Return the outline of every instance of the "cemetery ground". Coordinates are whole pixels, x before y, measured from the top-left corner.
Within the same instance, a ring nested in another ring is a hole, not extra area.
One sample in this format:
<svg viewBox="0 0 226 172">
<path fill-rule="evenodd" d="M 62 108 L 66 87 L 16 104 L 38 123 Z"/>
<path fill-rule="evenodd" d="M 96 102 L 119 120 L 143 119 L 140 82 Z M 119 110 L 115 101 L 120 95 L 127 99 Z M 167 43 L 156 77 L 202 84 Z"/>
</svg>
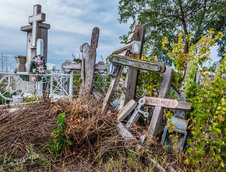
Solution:
<svg viewBox="0 0 226 172">
<path fill-rule="evenodd" d="M 18 110 L 14 112 L 10 112 L 2 109 L 0 117 L 0 171 L 79 171 L 168 171 L 176 170 L 188 171 L 193 170 L 193 166 L 186 166 L 183 162 L 185 154 L 176 154 L 172 152 L 168 152 L 158 143 L 148 139 L 141 148 L 137 148 L 135 143 L 130 142 L 126 142 L 119 134 L 117 130 L 117 124 L 116 113 L 113 112 L 108 115 L 101 115 L 101 101 L 97 101 L 94 97 L 88 97 L 84 95 L 72 100 L 62 99 L 52 103 L 48 98 L 44 98 L 41 102 L 31 105 L 22 107 Z M 208 171 L 212 162 L 207 158 L 199 168 L 203 171 Z M 139 128 L 137 128 L 130 132 L 139 133 Z"/>
<path fill-rule="evenodd" d="M 27 32 L 27 56 L 16 56 L 17 63 L 15 72 L 0 72 L 0 95 L 5 105 L 1 106 L 0 113 L 0 171 L 163 171 L 224 171 L 225 161 L 225 119 L 226 109 L 225 92 L 226 84 L 225 79 L 226 68 L 225 53 L 215 66 L 207 67 L 203 64 L 211 62 L 210 47 L 215 45 L 217 40 L 223 38 L 223 32 L 216 33 L 212 29 L 195 44 L 189 43 L 191 35 L 178 34 L 178 41 L 170 45 L 168 40 L 165 36 L 162 41 L 162 52 L 169 57 L 173 64 L 162 63 L 152 53 L 149 45 L 144 45 L 145 30 L 140 21 L 136 21 L 130 31 L 125 45 L 112 52 L 107 59 L 110 64 L 108 71 L 105 62 L 96 63 L 96 53 L 100 31 L 97 26 L 93 29 L 90 43 L 81 44 L 80 50 L 82 54 L 82 59 L 73 61 L 67 60 L 62 64 L 62 71 L 56 71 L 47 67 L 47 41 L 49 25 L 45 23 L 45 14 L 41 12 L 41 5 L 36 4 L 33 9 L 33 16 L 29 16 L 29 25 L 23 26 L 21 30 Z M 22 103 L 23 98 L 28 101 L 25 95 L 31 94 L 39 97 L 38 101 L 31 102 L 27 104 Z M 12 105 L 16 109 L 11 109 Z"/>
</svg>

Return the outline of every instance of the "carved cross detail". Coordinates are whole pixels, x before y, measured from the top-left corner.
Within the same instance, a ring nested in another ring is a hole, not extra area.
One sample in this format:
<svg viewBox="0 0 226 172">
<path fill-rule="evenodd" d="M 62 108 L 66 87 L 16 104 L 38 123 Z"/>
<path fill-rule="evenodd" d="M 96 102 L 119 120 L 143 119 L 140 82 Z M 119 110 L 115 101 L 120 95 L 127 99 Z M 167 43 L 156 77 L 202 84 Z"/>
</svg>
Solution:
<svg viewBox="0 0 226 172">
<path fill-rule="evenodd" d="M 29 19 L 29 24 L 32 24 L 32 43 L 31 45 L 33 48 L 36 47 L 36 41 L 38 29 L 38 23 L 41 22 L 45 21 L 45 14 L 43 13 L 41 13 L 41 5 L 35 5 L 33 9 L 33 16 L 30 16 Z"/>
</svg>

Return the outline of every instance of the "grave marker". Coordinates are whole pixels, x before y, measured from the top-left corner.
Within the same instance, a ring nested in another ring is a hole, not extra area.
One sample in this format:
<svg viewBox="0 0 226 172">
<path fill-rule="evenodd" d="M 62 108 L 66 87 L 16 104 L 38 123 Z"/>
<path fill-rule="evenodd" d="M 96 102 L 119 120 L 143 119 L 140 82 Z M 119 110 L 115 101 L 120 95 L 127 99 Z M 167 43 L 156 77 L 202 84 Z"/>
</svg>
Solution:
<svg viewBox="0 0 226 172">
<path fill-rule="evenodd" d="M 107 92 L 104 100 L 102 106 L 102 111 L 101 109 L 102 114 L 105 114 L 107 110 L 109 105 L 108 105 L 114 92 L 116 88 L 122 72 L 123 70 L 123 66 L 120 65 L 116 68 L 118 69 L 117 74 L 116 76 L 112 78 L 110 85 Z M 139 21 L 136 21 L 128 37 L 127 42 L 127 43 L 131 43 L 134 38 L 134 34 L 137 27 L 136 27 L 139 23 Z M 122 51 L 121 54 L 123 56 L 127 55 L 128 49 L 126 49 Z"/>
<path fill-rule="evenodd" d="M 157 106 L 154 109 L 153 114 L 150 125 L 148 129 L 148 134 L 151 138 L 156 137 L 159 131 L 159 127 L 162 119 L 163 113 L 163 107 Z M 162 84 L 161 82 L 161 86 L 159 94 L 159 98 L 166 98 L 164 97 L 168 96 L 170 86 L 172 78 L 173 72 L 172 68 L 167 68 L 164 74 Z"/>
<path fill-rule="evenodd" d="M 42 22 L 46 21 L 45 20 L 45 14 L 41 12 L 41 5 L 37 4 L 38 5 L 34 5 L 33 10 L 33 16 L 30 16 L 28 22 L 30 25 L 23 26 L 21 27 L 21 31 L 27 32 L 27 38 L 26 57 L 27 70 L 26 68 L 27 73 L 29 70 L 29 65 L 33 57 L 37 56 L 36 52 L 37 46 L 36 42 L 38 39 L 42 39 L 43 41 L 43 56 L 46 60 L 47 63 L 47 54 L 48 36 L 48 29 L 50 29 L 50 25 Z M 19 72 L 21 72 L 20 69 Z"/>
<path fill-rule="evenodd" d="M 33 16 L 31 16 L 29 17 L 29 21 L 28 23 L 32 25 L 32 37 L 31 41 L 32 39 L 31 44 L 32 48 L 35 48 L 36 47 L 36 43 L 38 31 L 39 27 L 38 28 L 38 23 L 40 23 L 44 21 L 45 21 L 45 14 L 43 13 L 41 13 L 41 5 L 34 5 L 33 10 Z"/>
<path fill-rule="evenodd" d="M 139 69 L 148 71 L 157 72 L 161 72 L 161 73 L 165 71 L 165 65 L 162 63 L 152 62 L 139 60 L 128 57 L 115 54 L 113 54 L 109 56 L 109 61 L 112 63 L 114 63 L 126 66 L 132 67 L 136 69 Z"/>
<path fill-rule="evenodd" d="M 136 87 L 138 74 L 138 69 L 133 67 L 129 67 L 128 70 L 125 81 L 124 86 L 124 87 L 126 91 L 121 94 L 120 103 L 119 109 L 120 109 L 131 99 L 135 98 Z M 143 45 L 145 32 L 145 28 L 141 25 L 139 21 L 136 22 L 137 26 L 133 27 L 134 36 L 129 38 L 129 40 L 140 41 L 141 43 L 140 47 L 140 51 L 138 57 L 141 58 L 143 49 Z M 137 54 L 132 53 L 131 56 L 133 57 L 137 57 Z M 126 94 L 126 93 L 130 93 L 131 94 Z"/>
</svg>

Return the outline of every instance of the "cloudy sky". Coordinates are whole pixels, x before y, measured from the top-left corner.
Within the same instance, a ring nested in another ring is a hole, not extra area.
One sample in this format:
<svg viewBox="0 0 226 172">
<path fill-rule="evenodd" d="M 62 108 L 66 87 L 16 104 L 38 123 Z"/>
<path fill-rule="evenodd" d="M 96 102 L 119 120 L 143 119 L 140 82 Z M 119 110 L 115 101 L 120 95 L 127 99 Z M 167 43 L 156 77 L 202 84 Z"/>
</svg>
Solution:
<svg viewBox="0 0 226 172">
<path fill-rule="evenodd" d="M 48 53 L 48 63 L 54 63 L 59 68 L 66 59 L 73 60 L 72 53 L 76 56 L 79 52 L 79 46 L 86 42 L 90 43 L 92 28 L 96 26 L 100 28 L 100 32 L 99 43 L 97 51 L 97 61 L 104 59 L 116 48 L 120 46 L 120 41 L 119 36 L 128 32 L 130 23 L 124 24 L 120 24 L 118 21 L 118 4 L 119 0 L 0 0 L 0 55 L 3 54 L 8 56 L 13 67 L 15 64 L 14 55 L 26 55 L 26 33 L 21 31 L 20 32 L 20 27 L 28 24 L 28 17 L 33 15 L 33 5 L 38 4 L 42 5 L 42 12 L 46 13 L 46 19 L 45 23 L 51 24 L 51 29 L 49 30 Z M 218 60 L 216 51 L 218 47 L 214 47 L 211 52 L 213 59 Z"/>
<path fill-rule="evenodd" d="M 45 23 L 52 25 L 49 31 L 48 52 L 48 63 L 55 63 L 59 68 L 66 59 L 72 60 L 72 53 L 76 55 L 78 54 L 80 45 L 86 42 L 90 43 L 92 28 L 96 26 L 100 28 L 100 32 L 99 43 L 97 53 L 97 61 L 101 60 L 107 56 L 116 48 L 120 46 L 120 41 L 119 36 L 128 32 L 130 23 L 126 24 L 121 24 L 117 21 L 119 17 L 117 9 L 119 0 L 0 0 L 0 53 L 9 56 L 12 64 L 14 60 L 13 56 L 18 55 L 26 55 L 26 33 L 21 31 L 20 32 L 20 27 L 28 24 L 28 17 L 33 14 L 33 5 L 38 4 L 42 5 L 42 12 L 47 14 Z"/>
</svg>

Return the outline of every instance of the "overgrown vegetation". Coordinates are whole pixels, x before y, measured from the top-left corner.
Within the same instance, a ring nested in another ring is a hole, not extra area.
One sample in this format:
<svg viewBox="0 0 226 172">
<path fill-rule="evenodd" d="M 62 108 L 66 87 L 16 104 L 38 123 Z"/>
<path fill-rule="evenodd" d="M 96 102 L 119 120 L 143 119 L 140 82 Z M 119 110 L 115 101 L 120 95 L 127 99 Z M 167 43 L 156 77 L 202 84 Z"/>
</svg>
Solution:
<svg viewBox="0 0 226 172">
<path fill-rule="evenodd" d="M 0 110 L 0 166 L 1 170 L 26 171 L 39 169 L 52 170 L 62 170 L 66 169 L 74 171 L 84 170 L 101 171 L 158 171 L 163 168 L 167 170 L 174 168 L 175 170 L 192 171 L 223 171 L 225 164 L 225 116 L 226 110 L 225 91 L 226 83 L 223 75 L 226 71 L 225 57 L 222 60 L 216 71 L 204 65 L 210 61 L 210 47 L 215 45 L 216 40 L 223 36 L 221 32 L 217 33 L 211 30 L 195 44 L 191 44 L 186 53 L 183 41 L 191 39 L 191 35 L 184 35 L 182 31 L 178 36 L 177 42 L 172 45 L 171 49 L 167 49 L 168 39 L 163 39 L 162 47 L 172 59 L 171 60 L 175 70 L 172 82 L 172 86 L 178 92 L 183 88 L 186 94 L 186 98 L 192 105 L 192 111 L 186 114 L 186 119 L 189 119 L 189 135 L 184 152 L 180 154 L 169 153 L 160 145 L 147 139 L 140 149 L 122 139 L 117 131 L 117 127 L 116 114 L 104 115 L 100 113 L 101 105 L 92 97 L 88 97 L 84 95 L 71 101 L 67 100 L 59 100 L 56 102 L 52 102 L 48 99 L 36 104 L 24 107 L 15 112 L 11 113 L 4 110 Z M 150 96 L 158 96 L 162 75 L 158 73 L 140 71 L 137 86 L 137 97 Z M 157 56 L 152 56 L 151 47 L 146 47 L 144 53 L 143 58 L 147 60 L 157 61 Z M 100 83 L 105 79 L 109 80 L 109 76 L 103 79 L 99 74 L 96 79 L 95 87 L 100 88 Z M 175 138 L 173 143 L 177 143 L 177 136 L 172 134 L 174 127 L 172 124 L 169 128 L 170 136 Z M 165 115 L 169 123 L 173 115 L 172 111 L 166 111 Z M 197 71 L 203 79 L 200 81 L 195 79 Z M 184 77 L 186 65 L 189 64 L 188 73 L 187 77 Z M 77 79 L 75 85 L 79 88 L 81 80 Z M 169 97 L 173 97 L 173 93 L 170 93 Z M 177 150 L 176 145 L 172 149 Z M 103 93 L 106 91 L 104 86 Z M 183 82 L 183 78 L 187 78 Z"/>
</svg>

